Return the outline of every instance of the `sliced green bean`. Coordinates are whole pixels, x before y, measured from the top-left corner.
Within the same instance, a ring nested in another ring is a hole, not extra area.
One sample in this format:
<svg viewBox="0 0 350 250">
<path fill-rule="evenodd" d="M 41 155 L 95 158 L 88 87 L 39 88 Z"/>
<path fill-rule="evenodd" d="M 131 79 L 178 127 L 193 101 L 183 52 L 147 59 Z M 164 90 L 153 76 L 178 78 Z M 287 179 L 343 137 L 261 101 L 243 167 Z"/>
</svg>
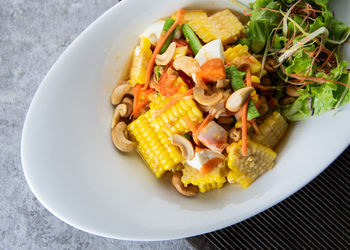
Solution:
<svg viewBox="0 0 350 250">
<path fill-rule="evenodd" d="M 196 55 L 202 46 L 200 41 L 194 32 L 188 24 L 189 23 L 185 23 L 182 27 L 182 31 L 191 48 L 195 55 Z"/>
</svg>

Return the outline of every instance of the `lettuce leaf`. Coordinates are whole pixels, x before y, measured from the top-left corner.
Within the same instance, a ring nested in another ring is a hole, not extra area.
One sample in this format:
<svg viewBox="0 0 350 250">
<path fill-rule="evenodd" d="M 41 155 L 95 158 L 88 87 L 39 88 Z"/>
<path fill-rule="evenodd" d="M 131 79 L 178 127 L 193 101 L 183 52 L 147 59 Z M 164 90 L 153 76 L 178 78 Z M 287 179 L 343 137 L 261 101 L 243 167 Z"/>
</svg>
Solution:
<svg viewBox="0 0 350 250">
<path fill-rule="evenodd" d="M 291 64 L 285 69 L 287 74 L 300 73 L 307 72 L 307 70 L 311 67 L 312 59 L 312 58 L 308 56 L 303 50 L 300 51 L 294 54 Z M 308 75 L 310 75 L 312 74 L 312 70 L 311 69 Z"/>
<path fill-rule="evenodd" d="M 267 40 L 271 33 L 272 29 L 278 25 L 282 17 L 282 15 L 278 13 L 267 10 L 260 10 L 260 8 L 266 8 L 280 11 L 280 5 L 277 1 L 269 0 L 256 0 L 251 6 L 253 10 L 251 15 L 250 20 L 247 25 L 248 27 L 245 32 L 248 37 L 251 41 L 251 49 L 254 53 L 258 53 L 262 51 L 265 46 Z"/>
<path fill-rule="evenodd" d="M 281 112 L 288 120 L 293 121 L 299 121 L 307 119 L 314 115 L 318 115 L 334 108 L 340 100 L 341 96 L 342 96 L 344 91 L 347 91 L 347 93 L 341 103 L 343 105 L 350 102 L 350 92 L 343 85 L 331 82 L 321 84 L 315 83 L 309 85 L 304 89 L 297 91 L 301 94 L 292 104 L 286 105 L 281 105 Z M 326 79 L 346 83 L 348 82 L 348 73 L 346 69 L 348 63 L 345 61 L 341 61 L 336 68 L 333 69 L 327 77 Z M 326 77 L 323 72 L 317 75 L 319 77 Z"/>
</svg>

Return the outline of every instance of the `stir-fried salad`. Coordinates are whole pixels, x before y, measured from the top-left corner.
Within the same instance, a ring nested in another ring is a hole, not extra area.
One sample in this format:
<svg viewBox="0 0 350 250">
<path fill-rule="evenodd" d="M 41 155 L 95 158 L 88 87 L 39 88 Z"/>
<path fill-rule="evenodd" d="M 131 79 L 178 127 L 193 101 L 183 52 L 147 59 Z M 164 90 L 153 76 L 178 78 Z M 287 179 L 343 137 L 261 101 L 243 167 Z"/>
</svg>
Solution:
<svg viewBox="0 0 350 250">
<path fill-rule="evenodd" d="M 209 15 L 201 10 L 190 11 L 178 10 L 174 15 L 151 24 L 140 36 L 140 42 L 133 51 L 133 58 L 128 79 L 118 83 L 111 96 L 111 101 L 115 108 L 111 124 L 113 144 L 123 152 L 137 150 L 158 179 L 166 173 L 172 174 L 172 184 L 182 195 L 191 196 L 217 188 L 221 188 L 225 183 L 238 184 L 246 188 L 266 171 L 274 167 L 276 155 L 274 149 L 283 137 L 288 127 L 287 120 L 300 120 L 327 110 L 324 103 L 331 109 L 350 100 L 347 90 L 348 75 L 345 62 L 340 61 L 337 50 L 340 43 L 346 40 L 349 28 L 337 21 L 331 16 L 323 17 L 328 11 L 327 4 L 316 6 L 308 1 L 295 1 L 290 3 L 265 0 L 254 3 L 252 12 L 244 11 L 251 18 L 245 27 L 236 16 L 228 8 Z M 343 33 L 331 31 L 330 23 L 336 23 L 345 27 Z M 331 105 L 324 99 L 326 94 L 331 95 L 334 100 Z"/>
</svg>

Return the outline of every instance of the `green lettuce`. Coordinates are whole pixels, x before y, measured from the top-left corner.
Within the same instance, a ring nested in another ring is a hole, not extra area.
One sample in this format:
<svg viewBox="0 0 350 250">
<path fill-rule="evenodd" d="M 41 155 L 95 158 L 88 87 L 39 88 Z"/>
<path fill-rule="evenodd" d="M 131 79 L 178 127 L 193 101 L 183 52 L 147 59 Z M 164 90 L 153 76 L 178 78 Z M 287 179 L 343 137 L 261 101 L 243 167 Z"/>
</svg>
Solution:
<svg viewBox="0 0 350 250">
<path fill-rule="evenodd" d="M 300 73 L 304 72 L 306 73 L 311 66 L 312 60 L 303 50 L 300 51 L 294 54 L 292 61 L 291 59 L 291 64 L 285 69 L 287 74 Z M 310 75 L 312 74 L 312 70 L 311 69 L 308 75 Z"/>
<path fill-rule="evenodd" d="M 250 15 L 250 20 L 247 25 L 248 27 L 246 33 L 251 42 L 251 50 L 255 53 L 261 52 L 264 48 L 272 30 L 274 28 L 277 26 L 282 18 L 281 14 L 267 10 L 258 10 L 261 8 L 266 8 L 275 10 L 280 11 L 280 5 L 277 1 L 269 0 L 256 0 L 251 6 L 253 11 L 251 17 Z"/>
<path fill-rule="evenodd" d="M 341 101 L 341 105 L 343 105 L 350 102 L 350 93 L 345 86 L 337 83 L 331 82 L 317 84 L 319 83 L 313 83 L 309 85 L 304 89 L 297 91 L 301 94 L 292 104 L 286 105 L 281 105 L 281 112 L 288 120 L 293 121 L 299 121 L 307 119 L 314 115 L 318 115 L 332 109 L 336 106 L 339 101 Z M 328 80 L 341 82 L 346 84 L 348 81 L 348 73 L 346 69 L 348 63 L 345 61 L 343 61 L 338 64 L 338 66 L 332 70 L 328 76 L 323 73 L 317 74 L 317 77 L 326 77 Z M 343 100 L 340 99 L 344 92 L 346 90 L 346 94 Z"/>
</svg>

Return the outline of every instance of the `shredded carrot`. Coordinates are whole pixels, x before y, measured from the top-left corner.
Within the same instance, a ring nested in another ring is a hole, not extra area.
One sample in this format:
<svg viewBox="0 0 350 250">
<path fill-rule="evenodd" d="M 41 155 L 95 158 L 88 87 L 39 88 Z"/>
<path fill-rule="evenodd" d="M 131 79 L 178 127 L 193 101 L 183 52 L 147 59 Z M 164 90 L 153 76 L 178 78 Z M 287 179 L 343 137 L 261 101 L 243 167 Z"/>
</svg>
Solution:
<svg viewBox="0 0 350 250">
<path fill-rule="evenodd" d="M 251 11 L 250 13 L 245 10 L 244 11 L 244 16 L 248 16 L 252 15 Z"/>
<path fill-rule="evenodd" d="M 255 105 L 258 110 L 261 105 L 261 100 L 259 97 L 258 100 L 256 104 Z"/>
<path fill-rule="evenodd" d="M 209 160 L 204 164 L 203 164 L 201 169 L 200 170 L 201 173 L 205 175 L 206 174 L 210 173 L 214 167 L 215 167 L 220 163 L 224 161 L 224 159 L 220 158 L 213 158 Z"/>
<path fill-rule="evenodd" d="M 252 85 L 253 87 L 263 90 L 269 90 L 274 88 L 270 86 L 264 86 L 258 83 L 253 82 Z"/>
<path fill-rule="evenodd" d="M 163 37 L 159 40 L 154 50 L 151 58 L 147 68 L 146 75 L 145 83 L 143 89 L 147 89 L 148 88 L 150 79 L 155 61 L 157 54 L 159 54 L 160 51 L 165 42 L 170 35 L 175 29 L 180 22 L 182 22 L 182 19 L 184 14 L 184 10 L 180 9 L 181 10 L 178 10 L 175 22 L 173 24 Z"/>
<path fill-rule="evenodd" d="M 184 119 L 184 121 L 189 129 L 190 129 L 193 134 L 195 133 L 197 129 L 194 123 L 189 117 L 186 116 L 182 119 Z"/>
<path fill-rule="evenodd" d="M 247 113 L 249 100 L 250 98 L 248 97 L 242 108 L 242 155 L 245 156 L 246 156 L 247 152 Z"/>
<path fill-rule="evenodd" d="M 207 116 L 200 125 L 193 136 L 194 139 L 197 144 L 198 140 L 198 136 L 201 130 L 205 127 L 214 119 L 215 115 L 216 114 L 211 114 L 211 112 L 209 112 L 209 114 Z M 197 143 L 196 141 L 197 139 Z"/>
<path fill-rule="evenodd" d="M 275 31 L 273 36 L 272 43 L 271 41 L 272 46 L 273 46 L 276 34 L 280 27 L 284 19 L 285 18 L 282 18 Z"/>
<path fill-rule="evenodd" d="M 252 119 L 248 122 L 250 122 L 254 129 L 256 133 L 256 134 L 261 135 L 261 133 L 256 123 L 255 119 Z"/>
<path fill-rule="evenodd" d="M 148 95 L 154 92 L 154 89 L 149 89 L 145 91 L 144 92 L 140 84 L 138 84 L 134 86 L 133 91 L 134 98 L 133 107 L 133 111 L 131 115 L 131 117 L 137 117 L 142 108 L 148 103 Z M 141 101 L 141 97 L 144 97 L 143 101 L 142 99 Z"/>
<path fill-rule="evenodd" d="M 250 98 L 248 97 L 242 108 L 242 118 L 241 116 L 242 122 L 242 155 L 245 156 L 246 156 L 247 150 L 247 121 L 248 105 Z M 248 86 L 252 86 L 251 75 L 251 70 L 249 66 L 247 67 L 246 68 L 246 85 Z"/>
<path fill-rule="evenodd" d="M 248 87 L 252 86 L 251 75 L 251 70 L 249 65 L 247 68 L 246 66 L 246 84 Z"/>
<path fill-rule="evenodd" d="M 307 77 L 301 76 L 297 74 L 290 74 L 290 76 L 300 80 L 305 78 L 306 81 L 311 81 L 299 87 L 298 89 L 303 87 L 307 85 L 308 84 L 315 82 L 320 83 L 325 83 L 330 82 L 342 85 L 346 87 L 350 87 L 350 85 L 348 85 L 344 83 L 332 80 L 324 79 L 326 78 L 311 77 Z"/>
<path fill-rule="evenodd" d="M 192 133 L 192 137 L 194 141 L 198 146 L 200 143 L 197 137 L 195 136 L 197 129 L 194 123 L 189 117 L 185 116 L 184 119 L 184 121 L 189 129 L 190 129 Z M 197 147 L 196 148 L 197 150 Z"/>
<path fill-rule="evenodd" d="M 331 53 L 330 53 L 325 61 L 320 68 L 320 69 L 324 69 L 322 68 L 328 63 L 334 52 L 336 48 L 334 48 Z"/>
<path fill-rule="evenodd" d="M 314 8 L 303 8 L 305 9 L 300 9 L 300 11 L 309 11 L 323 13 L 323 11 L 312 9 Z"/>
<path fill-rule="evenodd" d="M 169 97 L 175 95 L 180 89 L 182 84 L 183 83 L 179 82 L 176 84 L 175 84 L 177 81 L 177 74 L 169 74 L 169 70 L 163 74 L 165 76 L 159 81 L 160 93 L 162 96 Z"/>
<path fill-rule="evenodd" d="M 169 101 L 165 106 L 161 108 L 157 114 L 157 116 L 161 114 L 170 108 L 174 105 L 180 100 L 184 97 L 187 96 L 188 96 L 193 94 L 193 89 L 191 89 L 182 94 L 176 96 L 170 100 Z"/>
<path fill-rule="evenodd" d="M 256 10 L 266 10 L 277 13 L 281 14 L 281 12 L 273 9 L 265 8 L 260 8 Z"/>
</svg>

